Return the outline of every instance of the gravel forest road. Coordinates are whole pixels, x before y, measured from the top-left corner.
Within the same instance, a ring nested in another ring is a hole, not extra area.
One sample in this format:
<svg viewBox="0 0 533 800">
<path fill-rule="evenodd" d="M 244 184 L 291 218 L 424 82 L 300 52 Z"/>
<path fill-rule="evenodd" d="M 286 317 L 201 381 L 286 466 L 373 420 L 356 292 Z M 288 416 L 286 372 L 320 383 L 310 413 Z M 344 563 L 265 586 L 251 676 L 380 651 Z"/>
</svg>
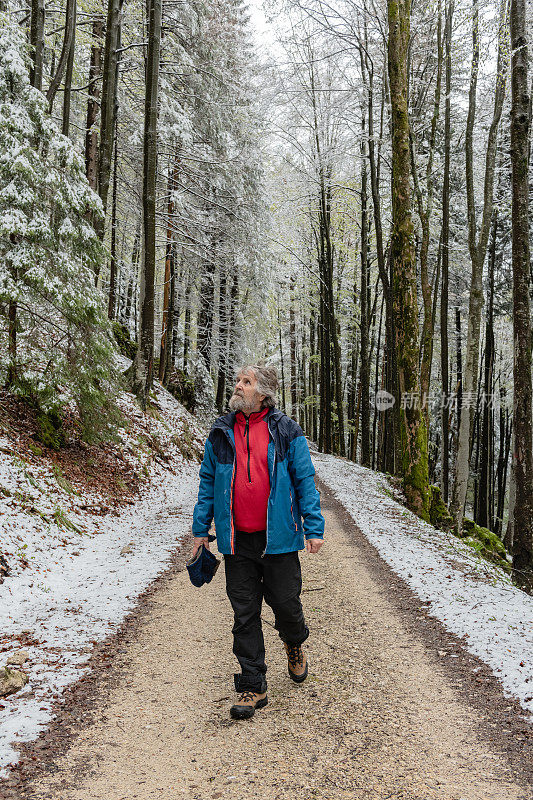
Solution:
<svg viewBox="0 0 533 800">
<path fill-rule="evenodd" d="M 176 570 L 145 601 L 147 609 L 120 642 L 99 681 L 108 688 L 94 695 L 90 719 L 79 721 L 63 752 L 47 753 L 39 771 L 12 796 L 44 800 L 215 800 L 315 800 L 530 800 L 533 796 L 531 777 L 531 739 L 512 702 L 504 699 L 489 673 L 431 618 L 419 602 L 378 557 L 325 487 L 321 487 L 327 540 L 319 556 L 302 555 L 304 578 L 303 599 L 312 635 L 308 643 L 311 675 L 301 687 L 288 679 L 285 656 L 268 607 L 263 612 L 269 671 L 269 704 L 249 721 L 232 721 L 227 712 L 233 700 L 232 675 L 236 665 L 231 650 L 231 610 L 225 594 L 222 568 L 210 586 L 194 590 L 184 569 Z M 71 704 L 63 714 L 75 719 L 76 707 Z"/>
</svg>

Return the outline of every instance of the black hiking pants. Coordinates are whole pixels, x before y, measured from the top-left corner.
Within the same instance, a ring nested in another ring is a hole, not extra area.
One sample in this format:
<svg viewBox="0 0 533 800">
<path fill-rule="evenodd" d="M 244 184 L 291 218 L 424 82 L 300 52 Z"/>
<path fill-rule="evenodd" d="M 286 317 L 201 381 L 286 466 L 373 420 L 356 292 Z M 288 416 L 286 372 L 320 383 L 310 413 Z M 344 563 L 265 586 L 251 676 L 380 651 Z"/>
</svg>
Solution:
<svg viewBox="0 0 533 800">
<path fill-rule="evenodd" d="M 272 609 L 275 617 L 275 626 L 283 642 L 299 645 L 308 638 L 309 632 L 305 622 L 300 596 L 302 583 L 298 551 L 280 554 L 262 556 L 266 543 L 266 532 L 260 531 L 251 533 L 236 531 L 235 555 L 224 555 L 226 590 L 234 611 L 233 651 L 241 666 L 241 674 L 235 674 L 235 687 L 238 692 L 248 690 L 266 691 L 266 678 L 265 650 L 261 620 L 261 613 L 263 598 Z"/>
</svg>

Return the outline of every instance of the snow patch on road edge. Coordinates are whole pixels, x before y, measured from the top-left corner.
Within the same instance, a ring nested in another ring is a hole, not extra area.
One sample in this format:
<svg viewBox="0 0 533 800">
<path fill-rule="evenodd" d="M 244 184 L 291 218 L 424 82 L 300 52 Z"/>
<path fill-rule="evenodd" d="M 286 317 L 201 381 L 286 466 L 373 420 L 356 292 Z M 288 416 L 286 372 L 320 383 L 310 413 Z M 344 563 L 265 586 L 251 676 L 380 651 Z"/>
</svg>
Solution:
<svg viewBox="0 0 533 800">
<path fill-rule="evenodd" d="M 190 530 L 198 485 L 198 463 L 183 458 L 181 437 L 198 445 L 204 435 L 197 422 L 163 387 L 155 387 L 155 416 L 143 415 L 128 394 L 121 398 L 132 425 L 122 433 L 125 457 L 138 447 L 135 435 L 148 429 L 157 436 L 168 462 L 148 456 L 144 468 L 148 478 L 137 501 L 128 506 L 113 509 L 101 516 L 85 510 L 88 501 L 98 501 L 99 497 L 72 495 L 60 487 L 52 469 L 27 465 L 22 454 L 7 454 L 7 440 L 0 470 L 0 485 L 7 489 L 0 504 L 0 525 L 2 549 L 14 569 L 0 587 L 0 667 L 11 654 L 22 648 L 30 655 L 24 668 L 31 680 L 23 690 L 0 701 L 0 779 L 8 774 L 8 766 L 18 761 L 16 745 L 36 738 L 52 717 L 52 707 L 67 686 L 81 678 L 95 645 L 114 632 L 135 605 L 140 594 L 165 569 L 181 538 Z"/>
<path fill-rule="evenodd" d="M 416 516 L 393 498 L 386 476 L 336 457 L 313 452 L 312 456 L 319 478 L 330 488 L 365 536 L 376 548 L 384 560 L 428 606 L 427 612 L 443 623 L 447 630 L 461 638 L 467 650 L 487 664 L 501 683 L 507 696 L 516 697 L 528 715 L 529 721 L 533 721 L 533 598 L 516 588 L 504 572 L 481 558 L 460 539 L 436 529 Z"/>
</svg>

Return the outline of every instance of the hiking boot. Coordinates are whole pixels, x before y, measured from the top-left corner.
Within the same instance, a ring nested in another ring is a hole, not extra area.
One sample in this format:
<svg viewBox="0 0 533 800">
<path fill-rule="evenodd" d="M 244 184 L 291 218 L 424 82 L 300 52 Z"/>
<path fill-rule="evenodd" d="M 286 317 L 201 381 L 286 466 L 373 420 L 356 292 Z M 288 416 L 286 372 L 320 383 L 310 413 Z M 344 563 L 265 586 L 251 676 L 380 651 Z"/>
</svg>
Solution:
<svg viewBox="0 0 533 800">
<path fill-rule="evenodd" d="M 231 707 L 230 714 L 233 719 L 244 719 L 251 718 L 254 714 L 256 709 L 260 709 L 267 705 L 268 701 L 266 691 L 262 693 L 256 691 L 246 690 L 240 693 L 236 704 Z"/>
<path fill-rule="evenodd" d="M 288 672 L 291 679 L 297 683 L 302 683 L 306 678 L 308 674 L 308 660 L 301 646 L 302 645 L 289 645 L 288 643 L 284 643 L 288 659 Z"/>
</svg>

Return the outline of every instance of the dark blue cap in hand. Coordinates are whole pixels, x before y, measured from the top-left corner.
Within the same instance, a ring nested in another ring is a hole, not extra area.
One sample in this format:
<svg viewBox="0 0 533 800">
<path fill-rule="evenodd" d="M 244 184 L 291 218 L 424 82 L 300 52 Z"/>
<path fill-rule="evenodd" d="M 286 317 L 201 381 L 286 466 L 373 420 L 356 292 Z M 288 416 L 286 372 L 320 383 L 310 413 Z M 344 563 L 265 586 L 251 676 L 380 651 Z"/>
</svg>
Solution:
<svg viewBox="0 0 533 800">
<path fill-rule="evenodd" d="M 190 579 L 194 586 L 199 587 L 205 583 L 209 583 L 214 576 L 221 562 L 208 550 L 201 544 L 195 556 L 191 559 L 186 564 Z"/>
</svg>

